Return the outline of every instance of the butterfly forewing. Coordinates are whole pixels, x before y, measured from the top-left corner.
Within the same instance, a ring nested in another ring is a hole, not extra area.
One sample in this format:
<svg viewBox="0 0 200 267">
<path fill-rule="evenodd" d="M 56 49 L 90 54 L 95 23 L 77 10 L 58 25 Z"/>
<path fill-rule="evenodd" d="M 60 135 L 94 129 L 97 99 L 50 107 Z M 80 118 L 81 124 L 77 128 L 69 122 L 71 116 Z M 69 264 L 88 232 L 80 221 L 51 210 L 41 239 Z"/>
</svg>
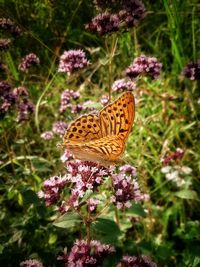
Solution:
<svg viewBox="0 0 200 267">
<path fill-rule="evenodd" d="M 99 120 L 98 115 L 92 114 L 88 114 L 90 115 L 84 115 L 80 117 L 72 123 L 69 126 L 65 134 L 64 139 L 64 143 L 76 142 L 87 141 L 95 140 L 101 138 L 101 132 Z"/>
<path fill-rule="evenodd" d="M 107 106 L 101 111 L 99 116 L 100 120 L 100 125 L 102 130 L 102 134 L 103 136 L 112 135 L 116 135 L 116 136 L 120 135 L 122 139 L 126 140 L 131 130 L 134 118 L 134 98 L 132 93 L 130 92 L 126 92 L 114 102 L 111 104 Z"/>
</svg>

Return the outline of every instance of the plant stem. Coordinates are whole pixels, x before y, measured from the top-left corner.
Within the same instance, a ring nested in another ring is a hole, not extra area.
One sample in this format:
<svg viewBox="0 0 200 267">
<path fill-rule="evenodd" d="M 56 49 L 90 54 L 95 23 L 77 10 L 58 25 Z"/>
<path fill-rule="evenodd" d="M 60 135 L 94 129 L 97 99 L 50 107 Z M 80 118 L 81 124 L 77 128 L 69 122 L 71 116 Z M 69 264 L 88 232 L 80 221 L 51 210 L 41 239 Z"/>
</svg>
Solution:
<svg viewBox="0 0 200 267">
<path fill-rule="evenodd" d="M 55 73 L 51 80 L 47 85 L 39 98 L 36 105 L 35 110 L 35 124 L 38 132 L 40 132 L 39 123 L 39 109 L 42 99 L 52 84 L 57 74 L 58 73 Z"/>
<path fill-rule="evenodd" d="M 109 53 L 108 70 L 108 82 L 109 98 L 109 103 L 111 100 L 111 95 L 112 93 L 111 88 L 113 80 L 113 70 L 112 66 L 113 60 L 115 53 L 117 45 L 118 39 L 115 34 L 114 36 L 113 34 L 112 40 L 111 49 Z"/>
<path fill-rule="evenodd" d="M 115 208 L 115 215 L 116 223 L 119 227 L 120 226 L 119 217 L 118 210 L 116 206 Z"/>
</svg>

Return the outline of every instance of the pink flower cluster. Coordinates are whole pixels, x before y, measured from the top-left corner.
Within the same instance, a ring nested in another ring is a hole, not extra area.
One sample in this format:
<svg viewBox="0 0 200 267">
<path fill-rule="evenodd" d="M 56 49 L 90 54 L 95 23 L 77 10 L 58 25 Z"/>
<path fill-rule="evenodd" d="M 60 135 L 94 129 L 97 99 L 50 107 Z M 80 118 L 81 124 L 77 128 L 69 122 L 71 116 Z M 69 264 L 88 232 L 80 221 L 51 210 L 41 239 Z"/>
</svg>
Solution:
<svg viewBox="0 0 200 267">
<path fill-rule="evenodd" d="M 145 14 L 145 8 L 143 3 L 139 0 L 133 0 L 111 1 L 102 1 L 96 0 L 95 3 L 99 10 L 100 7 L 101 13 L 99 14 L 91 20 L 91 22 L 86 25 L 86 29 L 92 32 L 96 32 L 100 34 L 100 35 L 104 35 L 113 32 L 115 32 L 121 29 L 125 29 L 131 27 L 137 26 L 140 19 L 144 18 Z M 123 2 L 121 3 L 119 5 L 119 2 Z"/>
<path fill-rule="evenodd" d="M 38 193 L 38 197 L 44 199 L 47 206 L 49 206 L 57 203 L 60 199 L 60 195 L 63 189 L 68 181 L 67 176 L 61 177 L 57 176 L 53 176 L 43 182 L 43 190 L 39 191 Z"/>
<path fill-rule="evenodd" d="M 127 91 L 131 91 L 137 88 L 136 87 L 136 86 L 134 82 L 129 80 L 130 81 L 126 81 L 125 79 L 120 79 L 118 80 L 117 80 L 113 83 L 112 87 L 112 91 L 119 92 Z"/>
<path fill-rule="evenodd" d="M 0 38 L 0 51 L 2 51 L 6 50 L 10 47 L 12 42 L 11 41 L 9 38 Z"/>
<path fill-rule="evenodd" d="M 21 31 L 20 29 L 11 19 L 7 18 L 0 18 L 0 30 L 3 30 L 15 37 L 19 35 L 20 35 Z"/>
<path fill-rule="evenodd" d="M 175 160 L 180 159 L 182 158 L 184 154 L 184 150 L 180 149 L 182 148 L 177 148 L 175 152 L 173 152 L 168 156 L 165 157 L 161 159 L 162 164 L 165 165 L 169 165 L 169 163 L 171 163 L 173 161 L 177 161 Z"/>
<path fill-rule="evenodd" d="M 40 64 L 40 60 L 39 59 L 34 53 L 31 53 L 27 55 L 21 59 L 21 63 L 19 64 L 18 69 L 23 72 L 27 73 L 31 66 Z"/>
<path fill-rule="evenodd" d="M 142 55 L 134 59 L 133 63 L 126 69 L 126 76 L 127 76 L 132 79 L 132 78 L 136 78 L 139 75 L 145 74 L 150 76 L 153 79 L 157 79 L 161 72 L 162 66 L 162 64 L 154 57 L 148 57 L 144 55 Z"/>
<path fill-rule="evenodd" d="M 199 80 L 200 78 L 200 59 L 195 62 L 188 63 L 184 68 L 183 70 L 183 74 L 185 77 L 190 79 L 191 80 Z"/>
<path fill-rule="evenodd" d="M 34 106 L 32 102 L 30 101 L 28 92 L 26 88 L 21 86 L 16 88 L 12 90 L 10 85 L 6 82 L 4 81 L 0 81 L 0 117 L 4 117 L 7 112 L 12 108 L 16 108 L 17 110 L 17 120 L 18 122 L 22 122 L 28 120 L 30 113 L 34 113 Z"/>
<path fill-rule="evenodd" d="M 54 136 L 54 134 L 56 134 L 60 136 L 61 137 L 63 137 L 65 133 L 68 126 L 68 124 L 62 121 L 57 121 L 53 123 L 52 130 L 50 131 L 46 131 L 41 134 L 40 137 L 45 140 L 51 140 Z"/>
<path fill-rule="evenodd" d="M 86 57 L 85 52 L 79 49 L 80 50 L 72 50 L 66 51 L 61 55 L 59 65 L 58 72 L 65 72 L 70 74 L 77 70 L 85 68 L 89 63 L 89 62 Z"/>
<path fill-rule="evenodd" d="M 91 22 L 87 24 L 85 28 L 90 31 L 99 33 L 100 35 L 104 35 L 108 33 L 117 31 L 119 30 L 120 22 L 118 15 L 114 14 L 110 14 L 107 12 L 106 12 L 99 14 L 93 18 Z"/>
<path fill-rule="evenodd" d="M 149 199 L 149 195 L 147 194 L 143 194 L 140 190 L 137 180 L 134 178 L 136 175 L 136 169 L 130 165 L 127 164 L 119 168 L 120 172 L 117 174 L 113 172 L 112 174 L 112 178 L 113 190 L 114 190 L 113 195 L 111 198 L 111 200 L 119 209 L 124 208 L 130 208 L 132 204 L 131 205 L 131 201 L 136 201 L 134 202 L 150 200 Z"/>
<path fill-rule="evenodd" d="M 99 241 L 95 240 L 88 241 L 84 240 L 76 240 L 74 244 L 69 253 L 67 253 L 66 248 L 64 251 L 62 255 L 58 257 L 58 261 L 59 260 L 63 261 L 65 265 L 63 266 L 68 267 L 76 267 L 97 266 L 101 266 L 101 264 L 107 255 L 111 254 L 111 253 L 115 252 L 114 246 L 102 244 Z"/>
<path fill-rule="evenodd" d="M 123 256 L 122 260 L 121 261 L 117 266 L 118 267 L 157 267 L 157 264 L 151 260 L 151 258 L 147 256 L 143 255 L 139 257 L 133 256 Z"/>
<path fill-rule="evenodd" d="M 105 177 L 109 175 L 109 170 L 104 167 L 91 162 L 86 162 L 77 160 L 68 162 L 66 167 L 67 169 L 67 174 L 63 177 L 57 177 L 59 176 L 52 177 L 44 182 L 42 190 L 38 193 L 39 197 L 44 199 L 47 206 L 51 205 L 56 204 L 61 213 L 65 213 L 70 209 L 76 209 L 79 204 L 79 199 L 82 198 L 87 190 L 96 191 L 98 187 L 103 183 Z M 72 184 L 70 192 L 71 193 L 68 199 L 64 201 L 61 196 L 61 192 L 64 187 L 70 183 Z M 97 201 L 93 201 L 88 203 L 88 208 L 91 210 L 96 209 Z"/>
<path fill-rule="evenodd" d="M 31 259 L 24 261 L 20 263 L 20 267 L 43 267 L 43 264 L 38 260 L 34 259 Z"/>
<path fill-rule="evenodd" d="M 70 101 L 72 100 L 76 100 L 79 99 L 80 95 L 79 92 L 76 92 L 72 90 L 65 90 L 61 95 L 61 100 L 60 111 L 61 113 L 65 111 L 67 108 L 71 107 Z"/>
</svg>

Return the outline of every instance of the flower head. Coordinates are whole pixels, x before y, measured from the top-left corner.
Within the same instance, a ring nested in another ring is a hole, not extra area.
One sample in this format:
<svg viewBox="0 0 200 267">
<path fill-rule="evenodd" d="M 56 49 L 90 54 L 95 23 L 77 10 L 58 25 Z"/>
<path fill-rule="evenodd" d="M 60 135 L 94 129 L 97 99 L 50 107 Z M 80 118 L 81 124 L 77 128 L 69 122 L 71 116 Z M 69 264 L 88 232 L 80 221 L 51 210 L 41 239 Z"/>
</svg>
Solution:
<svg viewBox="0 0 200 267">
<path fill-rule="evenodd" d="M 121 79 L 117 80 L 113 83 L 112 88 L 113 91 L 121 92 L 126 91 L 130 91 L 135 89 L 136 87 L 135 83 L 134 82 L 129 80 L 130 81 L 126 81 L 125 79 Z"/>
<path fill-rule="evenodd" d="M 3 51 L 8 49 L 11 45 L 11 40 L 9 39 L 2 39 L 1 37 L 0 42 L 0 51 Z"/>
<path fill-rule="evenodd" d="M 85 68 L 89 63 L 86 57 L 85 52 L 79 49 L 80 50 L 72 50 L 66 51 L 61 55 L 59 65 L 58 72 L 65 72 L 70 74 L 77 70 Z"/>
<path fill-rule="evenodd" d="M 16 103 L 16 96 L 12 90 L 10 84 L 5 81 L 0 81 L 0 116 L 1 118 L 5 116 L 6 112 L 10 110 L 12 106 Z"/>
<path fill-rule="evenodd" d="M 66 123 L 62 121 L 58 121 L 53 123 L 52 131 L 56 134 L 60 135 L 61 137 L 64 136 L 65 133 L 68 126 L 67 123 Z"/>
<path fill-rule="evenodd" d="M 20 86 L 15 88 L 14 87 L 13 92 L 16 96 L 17 97 L 24 96 L 28 96 L 28 92 L 26 88 L 24 86 Z"/>
<path fill-rule="evenodd" d="M 78 192 L 84 192 L 88 189 L 92 190 L 93 191 L 103 182 L 103 178 L 109 175 L 109 170 L 106 168 L 97 164 L 92 162 L 76 160 L 77 161 L 71 161 L 67 163 L 67 168 L 68 174 L 72 175 L 71 176 L 71 180 L 75 185 L 75 189 L 80 191 Z"/>
<path fill-rule="evenodd" d="M 122 260 L 121 261 L 117 266 L 118 267 L 157 267 L 157 264 L 152 261 L 150 257 L 143 255 L 139 257 L 133 256 L 123 256 Z"/>
<path fill-rule="evenodd" d="M 157 79 L 160 74 L 162 66 L 162 64 L 154 57 L 148 57 L 144 55 L 140 55 L 142 56 L 135 58 L 135 59 L 131 65 L 126 69 L 126 76 L 128 76 L 130 78 L 134 78 L 138 76 L 138 75 L 145 74 L 149 75 L 152 79 Z"/>
<path fill-rule="evenodd" d="M 183 75 L 187 78 L 189 78 L 191 80 L 195 80 L 200 79 L 200 59 L 195 62 L 188 63 L 185 67 L 183 71 Z"/>
<path fill-rule="evenodd" d="M 45 132 L 44 132 L 40 135 L 42 139 L 47 140 L 51 140 L 53 137 L 53 132 L 51 131 L 47 131 Z"/>
<path fill-rule="evenodd" d="M 44 199 L 47 206 L 49 206 L 53 204 L 56 204 L 60 199 L 60 195 L 62 190 L 65 186 L 68 180 L 66 176 L 63 177 L 59 176 L 53 176 L 43 182 L 43 186 L 42 190 L 38 192 L 38 197 Z"/>
<path fill-rule="evenodd" d="M 27 98 L 23 99 L 20 99 L 17 105 L 18 113 L 17 121 L 20 122 L 27 121 L 29 116 L 29 114 L 33 113 L 34 111 L 34 106 L 32 102 Z"/>
<path fill-rule="evenodd" d="M 126 26 L 129 27 L 137 26 L 139 22 L 145 15 L 145 7 L 141 0 L 123 0 L 123 9 L 119 11 L 119 17 L 122 22 L 125 22 Z"/>
<path fill-rule="evenodd" d="M 3 30 L 9 33 L 14 36 L 16 36 L 20 35 L 21 31 L 19 27 L 15 25 L 15 23 L 11 20 L 8 18 L 0 18 L 0 30 Z"/>
<path fill-rule="evenodd" d="M 61 99 L 60 112 L 64 112 L 66 109 L 70 107 L 70 102 L 71 100 L 75 100 L 79 99 L 80 95 L 80 93 L 72 90 L 65 90 L 61 95 Z"/>
<path fill-rule="evenodd" d="M 63 155 L 62 155 L 60 159 L 61 159 L 62 162 L 65 162 L 73 159 L 73 155 L 71 154 L 69 150 L 65 150 Z"/>
<path fill-rule="evenodd" d="M 99 14 L 95 17 L 94 17 L 90 23 L 86 25 L 86 29 L 92 32 L 96 32 L 100 34 L 100 35 L 104 35 L 108 33 L 115 32 L 119 30 L 119 19 L 118 15 L 114 14 L 109 14 L 108 12 L 104 12 L 104 13 Z"/>
<path fill-rule="evenodd" d="M 114 252 L 115 250 L 113 246 L 109 245 L 102 244 L 98 241 L 96 240 L 92 240 L 89 242 L 85 240 L 76 240 L 73 246 L 69 252 L 68 254 L 66 250 L 65 249 L 63 254 L 57 258 L 59 259 L 57 260 L 62 260 L 65 264 L 66 267 L 69 266 L 78 266 L 82 267 L 93 266 L 101 266 L 102 263 L 106 256 Z"/>
<path fill-rule="evenodd" d="M 166 180 L 170 181 L 178 187 L 181 187 L 185 185 L 186 184 L 186 180 L 185 177 L 191 174 L 192 170 L 191 168 L 187 166 L 182 166 L 177 165 L 173 166 L 165 166 L 161 168 L 161 172 L 165 175 Z"/>
<path fill-rule="evenodd" d="M 149 198 L 146 194 L 142 194 L 139 188 L 138 182 L 137 181 L 134 177 L 136 176 L 136 169 L 133 167 L 129 165 L 124 165 L 124 166 L 120 168 L 120 172 L 116 174 L 117 173 L 112 172 L 112 178 L 113 190 L 114 190 L 112 198 L 111 196 L 111 200 L 119 209 L 122 208 L 130 208 L 131 206 L 131 201 L 135 201 L 135 202 L 148 200 Z"/>
<path fill-rule="evenodd" d="M 162 165 L 167 165 L 173 161 L 175 161 L 181 159 L 184 155 L 184 150 L 180 148 L 177 148 L 175 152 L 173 152 L 169 155 L 161 159 L 161 162 L 164 164 Z"/>
<path fill-rule="evenodd" d="M 27 73 L 31 66 L 40 64 L 40 60 L 39 59 L 34 53 L 31 53 L 27 55 L 21 59 L 21 63 L 19 64 L 18 69 L 23 72 Z"/>
<path fill-rule="evenodd" d="M 34 259 L 31 259 L 24 261 L 20 263 L 20 267 L 43 267 L 43 264 L 38 260 Z"/>
</svg>

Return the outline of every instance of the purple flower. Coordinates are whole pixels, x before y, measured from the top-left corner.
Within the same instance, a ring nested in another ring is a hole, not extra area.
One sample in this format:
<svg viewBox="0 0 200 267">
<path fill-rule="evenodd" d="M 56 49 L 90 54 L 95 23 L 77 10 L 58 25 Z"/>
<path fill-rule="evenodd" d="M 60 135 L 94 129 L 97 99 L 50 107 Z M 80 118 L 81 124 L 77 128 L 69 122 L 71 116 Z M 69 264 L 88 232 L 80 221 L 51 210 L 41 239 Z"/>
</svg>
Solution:
<svg viewBox="0 0 200 267">
<path fill-rule="evenodd" d="M 169 155 L 165 157 L 162 158 L 161 161 L 163 164 L 164 165 L 169 165 L 170 162 L 175 161 L 178 159 L 178 160 L 182 158 L 184 154 L 184 150 L 180 149 L 182 148 L 177 148 L 175 152 L 173 152 Z"/>
<path fill-rule="evenodd" d="M 103 106 L 107 105 L 109 101 L 109 96 L 107 95 L 102 95 L 101 100 L 100 101 Z"/>
<path fill-rule="evenodd" d="M 0 51 L 7 50 L 11 45 L 11 40 L 9 39 L 2 39 L 1 37 L 0 42 Z"/>
<path fill-rule="evenodd" d="M 121 92 L 126 91 L 130 91 L 136 89 L 136 87 L 135 83 L 131 81 L 127 81 L 124 79 L 121 79 L 117 80 L 113 83 L 112 88 L 113 91 Z"/>
<path fill-rule="evenodd" d="M 63 155 L 62 155 L 60 159 L 61 159 L 62 162 L 65 162 L 73 159 L 73 155 L 71 154 L 69 150 L 65 150 Z"/>
<path fill-rule="evenodd" d="M 70 102 L 72 99 L 75 100 L 79 99 L 80 95 L 80 93 L 78 92 L 76 92 L 72 90 L 65 90 L 61 95 L 61 99 L 60 112 L 64 112 L 66 109 L 70 107 Z"/>
<path fill-rule="evenodd" d="M 142 56 L 135 58 L 133 62 L 126 70 L 126 76 L 128 76 L 130 78 L 134 78 L 138 76 L 138 75 L 145 74 L 149 75 L 151 78 L 156 79 L 157 79 L 160 74 L 162 66 L 162 64 L 154 57 L 148 57 L 144 55 L 140 55 Z"/>
<path fill-rule="evenodd" d="M 100 35 L 104 35 L 108 33 L 115 32 L 119 30 L 119 21 L 120 23 L 118 16 L 115 14 L 109 14 L 108 12 L 104 12 L 104 13 L 99 14 L 95 17 L 94 17 L 90 23 L 85 26 L 86 29 L 92 32 L 96 32 L 100 34 Z"/>
<path fill-rule="evenodd" d="M 79 49 L 80 50 L 72 50 L 66 51 L 61 55 L 59 65 L 58 72 L 65 72 L 70 74 L 77 70 L 82 69 L 88 65 L 89 63 L 85 55 L 85 54 L 86 53 Z"/>
<path fill-rule="evenodd" d="M 93 191 L 95 191 L 98 186 L 102 184 L 103 180 L 103 178 L 109 175 L 109 170 L 106 168 L 97 164 L 92 162 L 76 160 L 76 161 L 67 163 L 67 170 L 71 177 L 71 182 L 75 184 L 75 189 L 79 191 L 81 195 L 83 193 L 81 192 L 85 192 L 89 189 Z"/>
<path fill-rule="evenodd" d="M 96 209 L 98 204 L 100 204 L 100 200 L 98 199 L 90 198 L 87 202 L 87 206 L 90 212 L 94 212 Z"/>
<path fill-rule="evenodd" d="M 130 208 L 131 206 L 131 201 L 135 201 L 135 202 L 147 200 L 148 198 L 146 194 L 142 194 L 139 188 L 139 187 L 138 183 L 134 177 L 136 176 L 136 172 L 135 168 L 129 165 L 124 166 L 120 168 L 120 173 L 117 174 L 113 172 L 112 174 L 112 178 L 113 190 L 114 190 L 113 195 L 111 198 L 111 202 L 113 202 L 119 209 L 124 208 Z"/>
<path fill-rule="evenodd" d="M 0 96 L 4 96 L 5 95 L 9 92 L 10 92 L 11 88 L 10 84 L 5 81 L 0 81 Z"/>
<path fill-rule="evenodd" d="M 126 175 L 130 175 L 134 177 L 138 176 L 137 175 L 137 171 L 136 168 L 128 164 L 124 164 L 126 165 L 123 165 L 118 169 L 122 172 L 120 173 L 124 173 Z"/>
<path fill-rule="evenodd" d="M 31 53 L 27 55 L 21 59 L 21 63 L 19 64 L 18 69 L 23 72 L 27 73 L 31 66 L 40 64 L 40 60 L 39 59 L 34 53 Z"/>
<path fill-rule="evenodd" d="M 64 136 L 65 133 L 68 126 L 67 123 L 66 123 L 62 121 L 58 121 L 53 123 L 52 131 L 56 134 L 60 135 L 61 137 Z"/>
<path fill-rule="evenodd" d="M 42 190 L 38 192 L 38 197 L 44 199 L 47 206 L 49 206 L 53 204 L 56 204 L 60 199 L 60 195 L 62 190 L 65 186 L 68 180 L 66 176 L 62 177 L 57 176 L 53 176 L 43 182 L 43 188 Z"/>
<path fill-rule="evenodd" d="M 79 113 L 84 109 L 82 104 L 78 104 L 74 105 L 70 104 L 68 106 L 70 109 L 72 114 L 76 114 Z"/>
<path fill-rule="evenodd" d="M 5 81 L 0 81 L 0 118 L 3 118 L 5 116 L 6 112 L 8 112 L 15 103 L 16 101 L 16 97 L 14 93 L 12 92 L 10 84 Z"/>
<path fill-rule="evenodd" d="M 26 87 L 22 86 L 20 86 L 15 88 L 14 87 L 13 92 L 16 96 L 17 97 L 24 96 L 28 96 L 28 92 Z"/>
<path fill-rule="evenodd" d="M 29 116 L 29 114 L 33 113 L 34 111 L 34 106 L 32 102 L 27 98 L 19 100 L 19 102 L 17 106 L 18 111 L 18 115 L 17 120 L 19 122 L 27 121 Z"/>
<path fill-rule="evenodd" d="M 119 11 L 119 13 L 118 15 L 121 21 L 121 22 L 125 22 L 126 26 L 129 27 L 137 26 L 140 19 L 144 18 L 145 14 L 145 7 L 141 0 L 123 0 L 123 9 Z"/>
<path fill-rule="evenodd" d="M 117 266 L 118 267 L 157 267 L 157 264 L 152 261 L 150 257 L 143 255 L 139 257 L 133 256 L 123 256 L 122 260 L 121 261 Z"/>
<path fill-rule="evenodd" d="M 51 131 L 45 131 L 47 132 L 43 132 L 41 135 L 41 138 L 45 140 L 51 140 L 53 137 L 53 132 Z"/>
<path fill-rule="evenodd" d="M 58 257 L 58 260 L 64 261 L 65 267 L 81 266 L 79 267 L 96 266 L 101 266 L 102 263 L 108 254 L 115 252 L 114 246 L 102 244 L 98 241 L 96 240 L 91 240 L 90 242 L 85 240 L 76 240 L 73 246 L 69 252 L 68 254 L 66 250 L 66 248 L 64 251 L 62 255 Z"/>
<path fill-rule="evenodd" d="M 20 35 L 21 31 L 19 27 L 15 25 L 15 23 L 11 20 L 8 18 L 0 18 L 0 30 L 3 30 L 8 32 L 14 36 L 16 36 Z"/>
<path fill-rule="evenodd" d="M 200 59 L 195 62 L 192 62 L 186 65 L 183 71 L 183 75 L 187 78 L 189 78 L 191 80 L 196 80 L 200 79 Z"/>
<path fill-rule="evenodd" d="M 20 267 L 43 267 L 43 264 L 38 260 L 34 259 L 31 259 L 24 261 L 20 263 Z"/>
</svg>

